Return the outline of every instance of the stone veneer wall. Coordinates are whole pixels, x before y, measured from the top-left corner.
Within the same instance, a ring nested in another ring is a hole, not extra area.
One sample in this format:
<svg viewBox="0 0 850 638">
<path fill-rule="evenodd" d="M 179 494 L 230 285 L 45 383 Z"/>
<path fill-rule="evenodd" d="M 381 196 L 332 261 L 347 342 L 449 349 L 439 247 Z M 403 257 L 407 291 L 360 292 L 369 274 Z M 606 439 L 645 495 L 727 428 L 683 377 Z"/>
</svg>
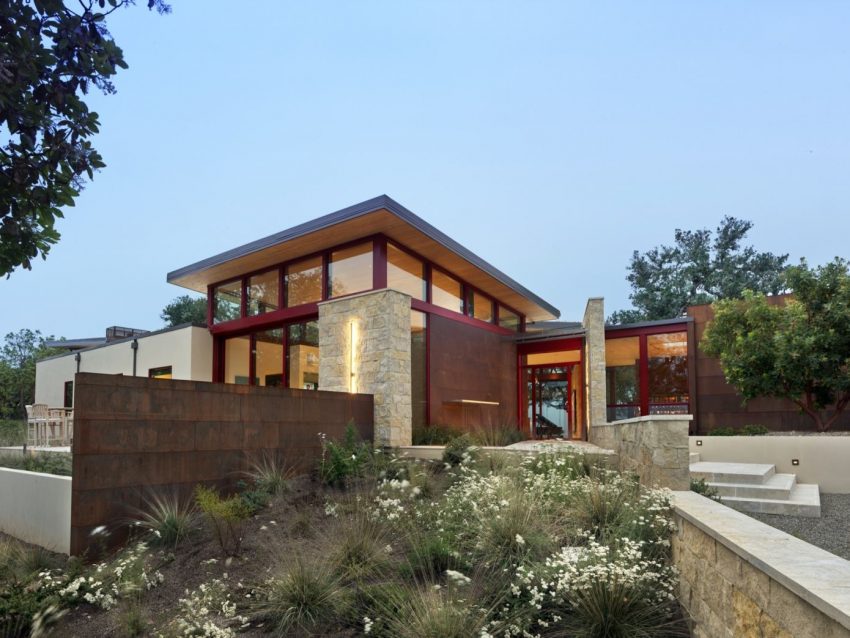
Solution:
<svg viewBox="0 0 850 638">
<path fill-rule="evenodd" d="M 675 514 L 679 530 L 673 537 L 673 560 L 680 573 L 678 598 L 691 617 L 693 638 L 847 638 L 850 633 L 850 562 L 693 492 L 675 493 Z"/>
<path fill-rule="evenodd" d="M 602 298 L 590 298 L 587 303 L 582 325 L 585 331 L 585 372 L 587 399 L 587 422 L 590 428 L 607 422 L 607 402 L 605 356 L 605 329 L 604 302 Z"/>
<path fill-rule="evenodd" d="M 411 394 L 411 349 L 410 296 L 390 289 L 384 289 L 322 302 L 319 306 L 320 389 L 343 392 L 353 391 L 373 395 L 375 444 L 395 446 L 411 444 L 412 399 Z M 352 323 L 354 327 L 354 354 L 352 371 Z"/>
<path fill-rule="evenodd" d="M 691 415 L 657 415 L 624 420 L 601 425 L 597 424 L 589 428 L 590 442 L 600 447 L 613 450 L 617 453 L 619 471 L 632 472 L 639 476 L 641 484 L 653 487 L 666 487 L 676 490 L 688 490 L 690 485 L 689 452 L 689 440 L 688 431 Z"/>
</svg>

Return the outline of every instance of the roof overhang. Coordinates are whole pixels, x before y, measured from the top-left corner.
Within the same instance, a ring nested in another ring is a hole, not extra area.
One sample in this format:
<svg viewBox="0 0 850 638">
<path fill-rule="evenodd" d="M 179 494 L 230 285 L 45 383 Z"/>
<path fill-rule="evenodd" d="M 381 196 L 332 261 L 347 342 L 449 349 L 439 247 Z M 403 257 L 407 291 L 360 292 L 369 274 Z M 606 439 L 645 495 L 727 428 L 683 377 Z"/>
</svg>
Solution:
<svg viewBox="0 0 850 638">
<path fill-rule="evenodd" d="M 551 320 L 560 317 L 559 310 L 387 196 L 383 195 L 233 249 L 171 272 L 166 276 L 169 283 L 204 293 L 210 285 L 318 252 L 336 245 L 379 234 L 396 241 L 525 315 L 529 321 Z"/>
</svg>

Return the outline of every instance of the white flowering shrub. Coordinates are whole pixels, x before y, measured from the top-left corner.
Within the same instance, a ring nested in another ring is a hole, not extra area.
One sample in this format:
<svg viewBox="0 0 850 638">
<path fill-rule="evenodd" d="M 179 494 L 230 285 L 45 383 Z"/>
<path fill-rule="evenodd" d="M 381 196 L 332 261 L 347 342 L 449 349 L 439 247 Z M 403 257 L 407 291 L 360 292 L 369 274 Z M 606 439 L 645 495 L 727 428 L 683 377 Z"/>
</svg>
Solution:
<svg viewBox="0 0 850 638">
<path fill-rule="evenodd" d="M 215 578 L 192 591 L 186 591 L 184 597 L 178 600 L 177 616 L 156 636 L 160 638 L 194 637 L 203 638 L 234 638 L 239 630 L 248 627 L 249 622 L 246 617 L 238 614 L 233 591 L 234 587 L 228 580 L 226 572 L 221 578 Z"/>
</svg>

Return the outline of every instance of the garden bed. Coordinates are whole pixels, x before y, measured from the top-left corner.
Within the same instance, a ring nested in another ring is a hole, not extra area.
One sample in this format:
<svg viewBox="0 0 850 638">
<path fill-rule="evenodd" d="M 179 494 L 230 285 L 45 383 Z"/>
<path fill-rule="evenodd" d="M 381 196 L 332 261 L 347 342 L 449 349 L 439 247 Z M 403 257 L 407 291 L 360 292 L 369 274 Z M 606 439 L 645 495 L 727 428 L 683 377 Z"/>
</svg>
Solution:
<svg viewBox="0 0 850 638">
<path fill-rule="evenodd" d="M 62 636 L 133 635 L 261 636 L 273 631 L 276 635 L 375 636 L 406 638 L 547 635 L 553 632 L 574 636 L 689 636 L 673 592 L 677 578 L 670 565 L 669 538 L 673 527 L 669 492 L 642 489 L 632 478 L 616 474 L 575 453 L 554 452 L 523 456 L 473 457 L 468 450 L 450 446 L 444 463 L 394 458 L 351 440 L 344 445 L 329 443 L 316 477 L 293 478 L 272 497 L 267 479 L 251 478 L 232 502 L 204 494 L 201 504 L 219 525 L 220 535 L 193 513 L 188 537 L 174 540 L 175 517 L 149 516 L 128 548 L 101 564 L 83 567 L 77 560 L 60 569 L 18 577 L 23 591 L 36 591 L 33 612 L 54 620 Z M 256 513 L 242 521 L 244 504 Z"/>
</svg>

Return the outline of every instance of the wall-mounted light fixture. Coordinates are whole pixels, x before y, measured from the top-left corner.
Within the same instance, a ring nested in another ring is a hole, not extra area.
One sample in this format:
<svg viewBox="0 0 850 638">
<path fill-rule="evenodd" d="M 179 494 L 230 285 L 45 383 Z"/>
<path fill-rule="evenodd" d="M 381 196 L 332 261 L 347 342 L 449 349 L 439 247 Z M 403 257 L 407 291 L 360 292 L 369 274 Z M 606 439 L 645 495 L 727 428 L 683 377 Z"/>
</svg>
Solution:
<svg viewBox="0 0 850 638">
<path fill-rule="evenodd" d="M 800 464 L 800 463 L 799 459 L 792 459 L 791 462 L 792 466 L 799 466 Z"/>
<path fill-rule="evenodd" d="M 696 446 L 701 446 L 703 445 L 703 441 L 701 440 L 696 440 Z"/>
<path fill-rule="evenodd" d="M 357 334 L 356 323 L 352 320 L 350 323 L 350 374 L 349 391 L 352 393 L 356 393 L 356 382 L 355 359 L 355 353 L 357 346 Z"/>
</svg>

